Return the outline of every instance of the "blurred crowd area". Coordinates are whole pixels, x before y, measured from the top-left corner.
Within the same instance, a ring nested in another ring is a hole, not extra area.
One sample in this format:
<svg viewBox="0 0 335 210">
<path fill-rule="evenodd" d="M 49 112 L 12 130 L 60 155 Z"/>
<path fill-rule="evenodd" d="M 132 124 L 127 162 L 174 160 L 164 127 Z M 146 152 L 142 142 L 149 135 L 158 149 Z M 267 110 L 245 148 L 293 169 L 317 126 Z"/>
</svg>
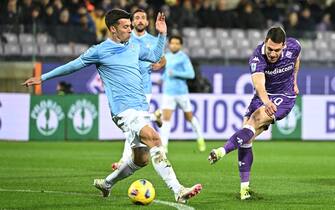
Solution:
<svg viewBox="0 0 335 210">
<path fill-rule="evenodd" d="M 286 30 L 288 35 L 300 38 L 315 38 L 315 32 L 322 31 L 331 31 L 335 29 L 335 1 L 330 0 L 222 0 L 2 0 L 0 4 L 1 9 L 0 20 L 0 33 L 47 33 L 54 38 L 57 43 L 67 43 L 71 42 L 92 44 L 100 42 L 106 37 L 108 32 L 105 26 L 104 19 L 104 13 L 113 8 L 121 8 L 131 12 L 139 8 L 147 10 L 150 25 L 148 29 L 150 33 L 155 34 L 154 24 L 156 15 L 158 11 L 164 12 L 167 18 L 169 33 L 180 33 L 183 28 L 195 28 L 250 29 L 254 29 L 263 30 L 275 24 L 282 24 Z M 6 42 L 6 37 L 2 36 L 2 42 Z"/>
</svg>

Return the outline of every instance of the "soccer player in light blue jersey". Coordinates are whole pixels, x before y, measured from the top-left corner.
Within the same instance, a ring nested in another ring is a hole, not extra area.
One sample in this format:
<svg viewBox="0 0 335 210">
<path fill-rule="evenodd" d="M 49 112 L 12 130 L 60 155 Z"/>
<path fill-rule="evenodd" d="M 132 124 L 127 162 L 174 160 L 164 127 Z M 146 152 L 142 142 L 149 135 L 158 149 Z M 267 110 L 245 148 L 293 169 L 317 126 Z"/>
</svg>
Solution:
<svg viewBox="0 0 335 210">
<path fill-rule="evenodd" d="M 104 197 L 108 197 L 113 186 L 119 181 L 131 175 L 139 169 L 147 165 L 150 155 L 154 167 L 156 171 L 174 193 L 177 202 L 183 203 L 200 192 L 202 188 L 201 184 L 197 184 L 190 188 L 186 188 L 180 184 L 170 163 L 167 158 L 163 148 L 158 134 L 148 123 L 145 117 L 148 115 L 148 103 L 146 102 L 139 64 L 139 60 L 147 60 L 153 62 L 157 62 L 161 57 L 165 43 L 167 29 L 164 15 L 159 12 L 156 22 L 156 28 L 159 33 L 158 40 L 156 46 L 151 50 L 142 46 L 140 47 L 137 42 L 129 41 L 131 30 L 130 14 L 123 10 L 117 9 L 113 9 L 106 14 L 105 22 L 110 32 L 110 37 L 105 41 L 97 45 L 90 48 L 78 58 L 47 73 L 39 77 L 32 77 L 22 84 L 28 86 L 40 84 L 45 81 L 52 78 L 72 73 L 79 70 L 88 65 L 95 64 L 104 85 L 114 123 L 123 131 L 133 150 L 134 157 L 126 162 L 123 162 L 119 169 L 110 174 L 104 179 L 94 179 L 94 186 L 101 191 Z"/>
<path fill-rule="evenodd" d="M 196 117 L 192 113 L 192 108 L 188 94 L 189 94 L 188 87 L 186 81 L 188 79 L 193 79 L 195 75 L 193 67 L 189 58 L 181 49 L 182 48 L 183 40 L 181 36 L 175 36 L 177 35 L 169 37 L 169 52 L 167 52 L 165 56 L 166 60 L 166 64 L 165 69 L 163 76 L 163 100 L 162 104 L 163 116 L 163 124 L 161 129 L 161 133 L 162 143 L 167 152 L 168 149 L 168 141 L 171 128 L 170 120 L 173 113 L 177 105 L 183 110 L 186 120 L 192 124 L 193 130 L 197 133 L 197 137 L 198 149 L 202 152 L 206 150 L 205 142 L 203 136 L 201 127 Z"/>
<path fill-rule="evenodd" d="M 140 9 L 138 9 L 132 13 L 132 23 L 133 29 L 131 35 L 131 39 L 139 42 L 139 44 L 151 49 L 156 45 L 157 41 L 157 37 L 154 36 L 148 33 L 146 30 L 149 24 L 149 22 L 147 18 L 147 14 L 144 10 Z M 140 61 L 140 69 L 143 76 L 143 82 L 145 94 L 146 94 L 147 102 L 150 103 L 152 92 L 151 74 L 152 70 L 159 70 L 165 66 L 166 62 L 164 55 L 160 60 L 159 62 L 155 63 L 150 62 L 146 61 Z"/>
<path fill-rule="evenodd" d="M 131 40 L 136 41 L 142 46 L 152 49 L 156 45 L 157 41 L 157 37 L 154 36 L 145 31 L 149 24 L 147 17 L 147 13 L 142 9 L 138 9 L 133 12 L 132 17 L 132 23 L 133 29 L 131 35 Z M 139 65 L 142 76 L 143 85 L 146 98 L 148 104 L 150 105 L 150 101 L 152 96 L 152 92 L 151 71 L 154 70 L 159 70 L 165 66 L 166 61 L 163 55 L 158 63 L 154 63 L 147 61 L 140 61 Z M 112 163 L 112 170 L 116 170 L 120 166 L 122 162 L 132 157 L 132 150 L 127 140 L 125 142 L 124 148 L 121 159 L 117 162 Z M 158 109 L 158 111 L 149 114 L 148 118 L 152 121 L 156 122 L 157 126 L 160 127 L 162 126 L 161 113 Z"/>
</svg>

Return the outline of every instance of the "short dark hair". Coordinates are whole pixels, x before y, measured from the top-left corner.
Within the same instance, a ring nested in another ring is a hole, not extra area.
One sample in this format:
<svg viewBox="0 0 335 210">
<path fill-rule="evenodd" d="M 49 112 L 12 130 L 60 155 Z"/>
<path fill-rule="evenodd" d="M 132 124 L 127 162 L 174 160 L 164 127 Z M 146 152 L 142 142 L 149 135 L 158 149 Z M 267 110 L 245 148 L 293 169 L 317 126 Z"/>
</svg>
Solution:
<svg viewBox="0 0 335 210">
<path fill-rule="evenodd" d="M 109 11 L 108 11 L 105 17 L 105 23 L 108 29 L 112 26 L 116 24 L 117 24 L 119 19 L 130 19 L 131 16 L 130 13 L 126 12 L 125 10 L 119 9 L 113 9 Z"/>
<path fill-rule="evenodd" d="M 180 42 L 182 46 L 183 42 L 183 38 L 179 35 L 171 35 L 169 38 L 169 43 L 170 43 L 172 39 L 178 39 Z"/>
<path fill-rule="evenodd" d="M 147 12 L 143 9 L 139 8 L 137 9 L 133 12 L 131 16 L 131 20 L 133 20 L 134 15 L 139 12 L 147 14 L 145 15 L 148 16 Z M 147 16 L 147 18 L 148 18 L 148 17 Z"/>
<path fill-rule="evenodd" d="M 269 29 L 267 33 L 265 41 L 268 41 L 266 40 L 271 39 L 273 42 L 278 44 L 279 43 L 284 43 L 286 39 L 286 33 L 282 27 L 273 27 Z"/>
</svg>

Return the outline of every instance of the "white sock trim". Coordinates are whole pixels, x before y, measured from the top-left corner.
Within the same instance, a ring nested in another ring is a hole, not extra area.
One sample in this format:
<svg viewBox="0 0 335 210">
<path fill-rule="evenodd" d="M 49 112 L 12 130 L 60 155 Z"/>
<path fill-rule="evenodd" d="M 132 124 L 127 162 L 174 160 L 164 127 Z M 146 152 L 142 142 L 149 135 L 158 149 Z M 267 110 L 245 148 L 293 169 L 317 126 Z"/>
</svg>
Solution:
<svg viewBox="0 0 335 210">
<path fill-rule="evenodd" d="M 251 148 L 252 147 L 252 143 L 248 144 L 243 144 L 239 147 L 244 148 Z"/>
<path fill-rule="evenodd" d="M 250 125 L 245 125 L 242 127 L 250 130 L 254 133 L 252 134 L 255 134 L 255 128 Z"/>
<path fill-rule="evenodd" d="M 154 113 L 150 113 L 149 115 L 150 121 L 156 121 L 157 119 L 156 115 Z"/>
<path fill-rule="evenodd" d="M 155 146 L 153 147 L 149 150 L 151 157 L 155 156 L 156 154 L 156 153 L 160 152 L 160 147 L 159 146 Z"/>
<path fill-rule="evenodd" d="M 241 189 L 244 188 L 249 187 L 249 182 L 241 182 Z"/>
<path fill-rule="evenodd" d="M 224 147 L 220 147 L 220 149 L 223 155 L 227 154 L 226 153 L 226 149 L 225 151 Z"/>
</svg>

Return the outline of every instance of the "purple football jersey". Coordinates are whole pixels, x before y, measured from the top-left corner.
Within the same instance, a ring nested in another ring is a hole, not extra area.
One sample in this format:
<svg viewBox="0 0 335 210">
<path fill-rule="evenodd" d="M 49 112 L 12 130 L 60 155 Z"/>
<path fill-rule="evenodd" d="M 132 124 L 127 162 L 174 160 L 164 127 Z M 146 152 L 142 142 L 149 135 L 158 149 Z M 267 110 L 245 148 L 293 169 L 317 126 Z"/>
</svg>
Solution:
<svg viewBox="0 0 335 210">
<path fill-rule="evenodd" d="M 266 90 L 270 96 L 271 95 L 283 94 L 287 96 L 295 96 L 294 89 L 294 67 L 297 59 L 300 54 L 301 48 L 300 43 L 296 39 L 292 38 L 286 38 L 286 47 L 283 49 L 281 57 L 279 58 L 277 62 L 273 63 L 268 62 L 265 53 L 265 44 L 263 43 L 257 47 L 252 55 L 249 60 L 249 65 L 251 73 L 252 74 L 261 72 L 265 74 L 265 84 Z"/>
</svg>

